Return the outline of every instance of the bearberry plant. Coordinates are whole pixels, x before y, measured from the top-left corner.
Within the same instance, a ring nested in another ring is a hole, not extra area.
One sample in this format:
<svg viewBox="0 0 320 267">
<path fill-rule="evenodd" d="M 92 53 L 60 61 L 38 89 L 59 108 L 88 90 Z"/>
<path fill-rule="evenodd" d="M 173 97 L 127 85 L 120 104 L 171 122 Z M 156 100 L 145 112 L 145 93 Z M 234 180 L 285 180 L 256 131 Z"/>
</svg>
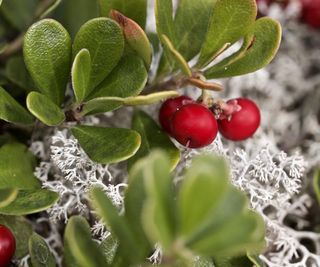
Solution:
<svg viewBox="0 0 320 267">
<path fill-rule="evenodd" d="M 218 93 L 224 89 L 217 79 L 242 75 L 257 71 L 270 63 L 279 48 L 282 30 L 278 22 L 268 17 L 258 18 L 256 0 L 154 0 L 154 13 L 147 12 L 147 0 L 78 0 L 3 0 L 1 4 L 0 29 L 1 42 L 0 57 L 0 221 L 0 267 L 16 262 L 30 266 L 150 266 L 149 258 L 159 252 L 162 266 L 232 266 L 263 265 L 257 256 L 264 247 L 264 224 L 262 218 L 250 209 L 245 194 L 230 185 L 228 167 L 221 157 L 198 156 L 178 180 L 172 178 L 180 159 L 180 144 L 187 149 L 207 147 L 215 140 L 219 131 L 227 140 L 242 141 L 253 136 L 260 124 L 260 111 L 256 104 L 248 98 L 240 98 L 224 101 Z M 64 169 L 66 184 L 58 183 L 56 174 L 52 170 L 35 176 L 37 157 L 45 157 L 41 151 L 34 156 L 27 148 L 35 144 L 34 139 L 43 139 L 58 132 L 66 132 L 74 138 L 71 146 L 61 151 L 52 146 L 59 169 Z M 105 168 L 124 161 L 128 174 L 123 203 L 114 203 L 107 191 L 104 176 L 108 172 Z M 46 229 L 42 224 L 48 217 L 45 210 L 58 208 L 57 204 L 64 201 L 71 206 L 74 200 L 79 204 L 76 209 L 63 211 L 65 219 L 55 230 L 55 234 L 64 237 L 58 248 L 52 249 L 45 238 Z M 131 129 L 118 127 L 116 122 L 106 123 L 114 111 L 128 117 L 132 108 Z M 159 124 L 142 109 L 162 103 L 159 115 Z M 90 234 L 90 227 L 95 223 L 100 224 L 100 230 L 109 232 L 101 242 L 97 242 L 98 233 Z M 149 30 L 147 16 L 156 20 L 156 33 Z M 185 91 L 188 86 L 198 91 L 197 98 L 188 97 Z M 81 153 L 99 167 L 90 168 Z M 75 182 L 81 192 L 67 188 Z M 61 196 L 66 193 L 75 194 L 68 201 Z M 78 176 L 78 171 L 86 173 L 84 181 Z M 96 181 L 89 186 L 88 179 Z M 98 118 L 102 123 L 93 123 Z M 81 150 L 74 149 L 79 144 Z M 49 181 L 54 185 L 48 188 Z M 75 171 L 67 168 L 73 166 Z"/>
</svg>

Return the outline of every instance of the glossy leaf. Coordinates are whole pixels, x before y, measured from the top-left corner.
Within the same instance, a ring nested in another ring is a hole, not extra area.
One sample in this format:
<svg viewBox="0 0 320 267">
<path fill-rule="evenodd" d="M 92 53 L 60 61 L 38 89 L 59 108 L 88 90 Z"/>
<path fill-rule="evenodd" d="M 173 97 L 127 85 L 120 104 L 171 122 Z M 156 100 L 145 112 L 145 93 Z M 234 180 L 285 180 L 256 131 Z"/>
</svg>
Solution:
<svg viewBox="0 0 320 267">
<path fill-rule="evenodd" d="M 18 190 L 16 189 L 0 189 L 0 208 L 7 206 L 9 204 L 13 201 L 14 201 L 18 193 Z"/>
<path fill-rule="evenodd" d="M 10 216 L 0 215 L 0 224 L 3 225 L 7 226 L 13 233 L 15 237 L 16 243 L 16 247 L 15 256 L 13 256 L 17 259 L 20 259 L 27 255 L 29 251 L 28 250 L 28 241 L 33 232 L 32 227 L 32 226 L 24 217 L 20 217 Z"/>
<path fill-rule="evenodd" d="M 56 266 L 55 259 L 48 246 L 44 239 L 42 237 L 35 233 L 33 233 L 30 238 L 29 241 L 29 248 L 32 266 L 35 267 L 54 267 Z"/>
<path fill-rule="evenodd" d="M 269 18 L 261 18 L 253 25 L 245 39 L 244 47 L 241 51 L 231 58 L 227 58 L 213 67 L 206 70 L 204 74 L 207 79 L 227 77 L 246 74 L 260 69 L 270 63 L 279 48 L 281 37 L 281 27 L 278 22 Z M 250 45 L 248 45 L 250 39 Z"/>
<path fill-rule="evenodd" d="M 174 21 L 174 26 L 177 42 L 175 47 L 188 62 L 190 60 L 198 54 L 205 39 L 208 27 L 210 16 L 212 13 L 214 5 L 217 0 L 180 0 L 176 13 Z"/>
<path fill-rule="evenodd" d="M 147 194 L 147 199 L 144 206 L 143 215 L 143 225 L 146 233 L 153 242 L 158 242 L 165 251 L 170 248 L 176 236 L 176 214 L 173 189 L 172 184 L 172 179 L 170 173 L 170 161 L 163 152 L 155 151 L 146 159 L 145 159 L 143 172 L 145 185 Z"/>
<path fill-rule="evenodd" d="M 257 8 L 255 0 L 217 0 L 212 13 L 205 40 L 202 47 L 199 60 L 199 65 L 204 65 L 211 61 L 212 57 L 227 43 L 233 44 L 235 42 L 245 35 L 255 21 L 257 13 Z"/>
<path fill-rule="evenodd" d="M 144 29 L 145 27 L 147 15 L 147 0 L 99 0 L 100 10 L 100 15 L 105 17 L 109 16 L 111 10 L 117 10 L 136 22 Z"/>
<path fill-rule="evenodd" d="M 162 35 L 162 38 L 164 46 L 168 56 L 186 76 L 191 77 L 192 75 L 192 71 L 189 66 L 185 59 L 183 57 L 175 48 L 169 39 L 166 35 Z"/>
<path fill-rule="evenodd" d="M 59 196 L 57 193 L 44 189 L 36 189 L 34 190 L 20 190 L 15 200 L 8 205 L 0 209 L 0 214 L 9 215 L 15 215 L 15 216 L 31 214 L 46 210 L 58 201 Z"/>
<path fill-rule="evenodd" d="M 73 63 L 72 72 L 72 82 L 73 88 L 77 102 L 80 103 L 90 94 L 89 85 L 91 70 L 91 57 L 89 51 L 86 49 L 82 49 L 76 56 Z"/>
<path fill-rule="evenodd" d="M 159 92 L 146 95 L 141 95 L 133 97 L 124 98 L 123 101 L 124 105 L 130 106 L 147 105 L 154 104 L 160 101 L 163 101 L 170 98 L 176 97 L 180 95 L 177 91 L 162 91 L 164 92 Z"/>
<path fill-rule="evenodd" d="M 17 143 L 10 143 L 3 145 L 0 149 L 0 189 L 14 188 L 19 189 L 35 189 L 40 188 L 40 181 L 35 177 L 33 173 L 36 162 L 35 158 L 25 145 Z"/>
<path fill-rule="evenodd" d="M 254 264 L 255 264 L 255 267 L 266 267 L 266 265 L 259 257 L 259 255 L 247 254 L 247 258 Z"/>
<path fill-rule="evenodd" d="M 140 135 L 136 132 L 131 130 L 119 128 L 107 128 L 87 126 L 75 126 L 72 130 L 73 135 L 77 138 L 81 146 L 91 159 L 99 163 L 105 164 L 118 162 L 123 161 L 129 158 L 134 155 L 137 151 L 140 145 L 141 139 Z"/>
<path fill-rule="evenodd" d="M 197 229 L 211 216 L 211 212 L 216 208 L 220 200 L 224 195 L 228 185 L 228 177 L 229 173 L 225 162 L 222 158 L 216 157 L 202 156 L 194 159 L 192 163 L 192 167 L 187 170 L 184 181 L 179 194 L 178 200 L 180 225 L 181 235 L 185 236 L 187 235 L 194 234 Z"/>
<path fill-rule="evenodd" d="M 29 92 L 30 91 L 36 89 L 36 87 L 31 78 L 27 70 L 22 56 L 15 56 L 8 59 L 5 70 L 5 74 L 6 76 L 11 82 Z"/>
<path fill-rule="evenodd" d="M 69 221 L 66 228 L 65 233 L 64 239 L 69 251 L 74 259 L 76 259 L 76 266 L 83 267 L 94 267 L 109 266 L 97 244 L 97 243 L 92 240 L 90 231 L 90 227 L 86 220 L 79 216 L 73 216 Z"/>
<path fill-rule="evenodd" d="M 32 117 L 25 108 L 20 105 L 14 98 L 1 87 L 0 88 L 0 119 L 4 120 L 8 122 L 16 123 L 21 124 L 31 124 L 33 123 L 33 119 Z"/>
<path fill-rule="evenodd" d="M 131 263 L 140 263 L 143 258 L 144 260 L 145 254 L 141 247 L 136 245 L 137 244 L 134 236 L 130 228 L 129 223 L 125 218 L 120 216 L 110 200 L 102 190 L 101 188 L 95 187 L 90 191 L 91 201 L 92 204 L 98 214 L 106 224 L 110 226 L 114 235 L 118 238 L 119 242 L 124 249 L 122 249 L 122 257 Z"/>
<path fill-rule="evenodd" d="M 24 38 L 24 47 L 23 47 L 25 63 L 29 72 L 40 91 L 54 102 L 59 105 L 63 102 L 65 91 L 69 76 L 71 60 L 71 40 L 68 33 L 61 24 L 54 20 L 50 19 L 44 19 L 32 25 L 27 32 Z"/>
<path fill-rule="evenodd" d="M 149 69 L 151 64 L 152 58 L 152 50 L 150 42 L 146 34 L 142 28 L 136 22 L 117 11 L 113 10 L 111 13 L 111 17 L 116 21 L 117 21 L 122 28 L 127 43 L 144 61 L 146 68 Z"/>
<path fill-rule="evenodd" d="M 49 98 L 42 94 L 37 92 L 31 92 L 27 97 L 27 106 L 30 112 L 43 123 L 49 126 L 55 126 L 61 124 L 65 119 L 65 115 L 63 111 Z"/>
<path fill-rule="evenodd" d="M 97 18 L 89 21 L 81 27 L 75 38 L 73 48 L 74 57 L 84 48 L 88 50 L 91 56 L 92 66 L 88 90 L 91 90 L 101 83 L 110 73 L 118 63 L 123 54 L 124 46 L 124 37 L 120 26 L 113 20 L 106 18 Z"/>
<path fill-rule="evenodd" d="M 97 88 L 93 94 L 89 97 L 90 99 L 100 97 L 111 97 L 109 96 L 123 97 L 136 96 L 143 90 L 148 78 L 148 73 L 141 58 L 133 55 L 125 55 L 121 60 L 117 66 L 111 73 Z"/>
<path fill-rule="evenodd" d="M 177 149 L 170 139 L 166 133 L 162 131 L 155 121 L 148 115 L 142 111 L 136 111 L 133 117 L 132 124 L 132 129 L 138 132 L 141 136 L 141 144 L 140 148 L 136 154 L 132 158 L 128 160 L 128 168 L 130 169 L 136 161 L 146 156 L 154 149 L 164 149 L 168 154 L 170 161 L 170 170 L 173 170 L 177 165 L 180 159 L 180 154 L 179 149 Z"/>
</svg>

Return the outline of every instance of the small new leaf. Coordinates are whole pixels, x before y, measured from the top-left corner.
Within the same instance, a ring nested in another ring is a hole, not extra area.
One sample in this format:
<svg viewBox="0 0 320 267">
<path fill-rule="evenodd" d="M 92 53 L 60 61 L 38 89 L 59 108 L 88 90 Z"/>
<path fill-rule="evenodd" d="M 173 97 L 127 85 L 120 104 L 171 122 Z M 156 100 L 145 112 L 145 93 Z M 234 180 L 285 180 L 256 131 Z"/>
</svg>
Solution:
<svg viewBox="0 0 320 267">
<path fill-rule="evenodd" d="M 91 72 L 91 57 L 89 52 L 87 49 L 83 49 L 79 51 L 79 52 L 76 56 L 73 63 L 72 70 L 72 84 L 76 99 L 78 103 L 80 103 L 88 96 L 91 91 L 89 89 L 89 84 Z"/>
<path fill-rule="evenodd" d="M 42 94 L 37 92 L 31 92 L 27 97 L 27 106 L 30 112 L 43 123 L 49 126 L 55 126 L 61 124 L 65 119 L 65 115 L 63 111 L 49 98 Z"/>
<path fill-rule="evenodd" d="M 134 21 L 125 16 L 116 10 L 112 10 L 110 15 L 113 19 L 119 23 L 123 30 L 125 38 L 127 42 L 132 49 L 137 52 L 137 53 L 144 61 L 146 68 L 149 69 L 151 64 L 152 58 L 152 50 L 150 42 L 146 34 L 142 28 Z"/>
</svg>

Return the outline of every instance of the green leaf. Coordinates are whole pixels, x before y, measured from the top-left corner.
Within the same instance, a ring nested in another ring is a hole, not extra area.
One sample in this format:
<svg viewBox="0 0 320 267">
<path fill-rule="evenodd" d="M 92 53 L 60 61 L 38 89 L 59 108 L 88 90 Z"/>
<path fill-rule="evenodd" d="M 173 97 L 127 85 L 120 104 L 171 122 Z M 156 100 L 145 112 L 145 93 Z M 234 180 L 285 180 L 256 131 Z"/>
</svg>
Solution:
<svg viewBox="0 0 320 267">
<path fill-rule="evenodd" d="M 316 197 L 317 200 L 319 205 L 320 205 L 320 171 L 318 170 L 317 170 L 314 175 L 313 180 L 313 187 Z"/>
<path fill-rule="evenodd" d="M 12 189 L 12 188 L 10 189 L 0 189 L 0 208 L 4 207 L 11 203 L 13 201 L 14 201 L 18 193 L 18 190 L 16 189 Z"/>
<path fill-rule="evenodd" d="M 255 264 L 255 267 L 266 267 L 266 264 L 260 259 L 258 255 L 247 254 L 248 259 L 254 264 Z"/>
<path fill-rule="evenodd" d="M 204 74 L 207 79 L 227 77 L 246 74 L 260 69 L 270 63 L 277 51 L 279 47 L 281 39 L 281 27 L 278 22 L 269 18 L 261 18 L 254 24 L 246 36 L 243 47 L 240 52 L 226 59 L 214 66 L 206 70 Z"/>
<path fill-rule="evenodd" d="M 144 168 L 143 172 L 145 185 L 147 194 L 147 199 L 145 203 L 142 218 L 145 231 L 149 237 L 154 243 L 159 242 L 162 248 L 166 251 L 170 248 L 175 238 L 177 222 L 176 221 L 176 214 L 172 179 L 170 175 L 170 162 L 164 153 L 158 151 L 154 151 L 140 164 L 144 164 Z"/>
<path fill-rule="evenodd" d="M 176 46 L 176 39 L 174 23 L 173 16 L 173 7 L 172 0 L 155 0 L 155 12 L 157 31 L 158 35 L 162 42 L 162 36 L 165 35 L 170 39 L 174 46 L 175 44 Z"/>
<path fill-rule="evenodd" d="M 76 265 L 66 265 L 69 266 L 90 267 L 94 267 L 109 266 L 97 244 L 97 243 L 92 240 L 90 231 L 90 227 L 86 220 L 79 216 L 73 216 L 69 221 L 66 228 L 64 237 L 65 243 L 72 258 L 76 260 Z"/>
<path fill-rule="evenodd" d="M 3 145 L 0 149 L 0 189 L 14 188 L 26 190 L 27 189 L 35 189 L 40 188 L 40 182 L 33 174 L 36 163 L 35 158 L 25 145 L 17 143 L 10 143 Z"/>
<path fill-rule="evenodd" d="M 17 259 L 21 259 L 28 254 L 28 241 L 33 232 L 32 230 L 32 226 L 24 217 L 20 217 L 10 216 L 0 215 L 0 224 L 6 226 L 12 231 L 16 241 L 16 247 L 15 256 L 13 256 Z"/>
<path fill-rule="evenodd" d="M 257 8 L 255 0 L 217 0 L 210 20 L 206 37 L 201 50 L 199 61 L 199 65 L 205 65 L 211 61 L 213 56 L 227 43 L 233 44 L 246 34 L 249 29 L 256 19 L 257 12 Z"/>
<path fill-rule="evenodd" d="M 118 215 L 118 212 L 110 200 L 102 190 L 102 189 L 95 187 L 90 191 L 91 202 L 97 213 L 103 220 L 106 223 L 111 227 L 113 233 L 118 239 L 120 244 L 124 249 L 121 250 L 121 255 L 129 262 L 133 264 L 139 263 L 145 258 L 145 254 L 141 247 L 136 245 L 137 243 L 131 230 L 129 222 L 125 218 Z"/>
<path fill-rule="evenodd" d="M 44 239 L 42 237 L 35 233 L 33 233 L 30 238 L 28 244 L 29 242 L 29 248 L 32 266 L 35 267 L 54 267 L 56 266 L 55 259 Z"/>
<path fill-rule="evenodd" d="M 44 95 L 40 93 L 36 92 L 32 92 L 28 94 L 27 99 L 27 106 L 30 112 L 43 123 L 49 126 L 56 126 L 62 123 L 65 119 L 65 115 L 64 113 L 51 99 Z"/>
<path fill-rule="evenodd" d="M 198 54 L 205 39 L 211 14 L 216 0 L 180 0 L 176 13 L 174 21 L 174 25 L 177 42 L 175 47 L 188 62 L 190 60 Z"/>
<path fill-rule="evenodd" d="M 125 55 L 121 60 L 117 66 L 105 80 L 99 85 L 95 91 L 89 98 L 91 99 L 99 97 L 108 97 L 113 96 L 120 97 L 125 98 L 123 97 L 135 96 L 139 94 L 144 88 L 146 84 L 148 77 L 148 73 L 145 67 L 142 59 L 136 56 L 132 55 Z"/>
<path fill-rule="evenodd" d="M 82 49 L 76 56 L 73 63 L 72 72 L 72 82 L 73 88 L 77 102 L 79 103 L 81 102 L 89 95 L 90 91 L 88 86 L 89 86 L 90 77 L 91 71 L 91 57 L 89 51 L 86 49 Z"/>
<path fill-rule="evenodd" d="M 115 238 L 110 234 L 106 239 L 102 241 L 99 247 L 103 252 L 108 263 L 108 264 L 112 264 L 113 261 L 117 251 L 119 244 L 118 240 Z"/>
<path fill-rule="evenodd" d="M 56 193 L 48 190 L 42 189 L 38 189 L 34 190 L 23 190 L 19 191 L 17 198 L 12 202 L 8 205 L 0 209 L 0 214 L 9 215 L 16 215 L 14 216 L 33 214 L 47 209 L 57 202 L 59 195 Z"/>
<path fill-rule="evenodd" d="M 91 115 L 99 113 L 103 113 L 108 112 L 123 105 L 127 106 L 148 105 L 153 104 L 166 99 L 178 96 L 180 94 L 176 91 L 167 91 L 163 92 L 155 93 L 147 95 L 143 95 L 132 97 L 123 98 L 119 97 L 101 97 L 95 98 L 85 103 L 82 107 L 81 115 Z"/>
<path fill-rule="evenodd" d="M 25 62 L 30 74 L 40 91 L 54 102 L 59 105 L 63 102 L 65 91 L 69 76 L 71 59 L 71 40 L 68 33 L 61 24 L 54 20 L 50 19 L 44 19 L 32 25 L 27 32 L 24 38 L 24 45 L 23 49 Z"/>
<path fill-rule="evenodd" d="M 30 0 L 26 1 L 16 0 L 5 0 L 1 6 L 1 15 L 16 29 L 20 31 L 24 31 L 32 22 L 34 18 L 34 14 L 36 10 L 38 4 L 38 0 Z"/>
<path fill-rule="evenodd" d="M 225 161 L 219 157 L 202 156 L 194 158 L 192 165 L 193 166 L 188 169 L 178 197 L 179 216 L 181 235 L 184 236 L 188 236 L 196 233 L 195 231 L 211 216 L 212 212 L 217 206 L 220 200 L 224 195 L 228 185 L 228 178 L 229 172 Z"/>
<path fill-rule="evenodd" d="M 111 10 L 117 10 L 124 14 L 127 18 L 128 17 L 136 22 L 144 29 L 145 27 L 147 15 L 147 0 L 137 0 L 133 1 L 123 0 L 99 0 L 100 10 L 100 15 L 103 16 L 108 17 L 110 13 Z"/>
<path fill-rule="evenodd" d="M 252 266 L 252 262 L 245 256 L 241 256 L 239 257 L 227 257 L 215 258 L 214 261 L 214 266 L 217 267 L 239 267 L 248 266 Z"/>
<path fill-rule="evenodd" d="M 36 87 L 31 78 L 27 70 L 22 56 L 15 56 L 10 58 L 7 62 L 5 70 L 5 74 L 8 79 L 13 83 L 21 88 L 22 88 L 29 92 L 30 91 L 36 88 Z"/>
<path fill-rule="evenodd" d="M 106 18 L 97 18 L 89 21 L 81 27 L 74 40 L 73 51 L 74 57 L 78 54 L 80 50 L 86 48 L 90 53 L 92 61 L 92 66 L 88 90 L 91 90 L 101 83 L 110 73 L 118 63 L 123 54 L 124 46 L 124 37 L 120 26 L 113 20 Z"/>
<path fill-rule="evenodd" d="M 119 128 L 107 128 L 87 126 L 75 126 L 72 130 L 73 135 L 77 138 L 81 146 L 91 159 L 99 163 L 105 164 L 118 162 L 123 161 L 129 158 L 134 155 L 137 151 L 140 145 L 141 141 L 140 135 L 136 132 L 131 130 Z"/>
<path fill-rule="evenodd" d="M 183 57 L 175 48 L 169 39 L 166 35 L 162 35 L 162 38 L 164 46 L 168 56 L 186 76 L 191 77 L 192 75 L 192 71 L 189 66 L 185 59 Z"/>
<path fill-rule="evenodd" d="M 140 148 L 136 154 L 132 158 L 128 160 L 128 167 L 129 169 L 140 159 L 146 156 L 154 149 L 158 148 L 163 149 L 168 153 L 169 159 L 170 170 L 173 170 L 177 165 L 180 159 L 180 153 L 179 151 L 172 142 L 166 133 L 162 131 L 153 119 L 148 115 L 142 111 L 136 111 L 133 117 L 132 125 L 132 129 L 138 132 L 141 136 L 141 144 Z"/>
<path fill-rule="evenodd" d="M 152 61 L 152 50 L 150 42 L 146 34 L 142 28 L 136 22 L 125 16 L 118 11 L 112 10 L 111 13 L 111 17 L 116 21 L 117 21 L 122 28 L 127 43 L 144 61 L 146 68 L 149 69 Z"/>
<path fill-rule="evenodd" d="M 0 88 L 0 119 L 4 120 L 8 122 L 23 124 L 31 124 L 33 123 L 33 119 L 32 117 L 25 108 L 20 105 L 14 98 L 1 87 Z"/>
</svg>

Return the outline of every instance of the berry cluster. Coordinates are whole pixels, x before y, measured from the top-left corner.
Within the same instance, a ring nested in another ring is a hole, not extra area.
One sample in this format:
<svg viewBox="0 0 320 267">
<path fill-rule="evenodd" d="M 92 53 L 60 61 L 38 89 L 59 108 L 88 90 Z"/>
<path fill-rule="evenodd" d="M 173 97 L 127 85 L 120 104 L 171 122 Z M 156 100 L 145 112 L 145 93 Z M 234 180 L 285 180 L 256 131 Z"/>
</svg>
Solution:
<svg viewBox="0 0 320 267">
<path fill-rule="evenodd" d="M 16 246 L 14 235 L 12 233 L 8 228 L 2 225 L 0 225 L 0 267 L 8 267 L 13 256 L 15 252 Z"/>
<path fill-rule="evenodd" d="M 244 98 L 233 99 L 225 103 L 222 102 L 209 108 L 205 103 L 199 103 L 186 96 L 180 96 L 180 97 L 169 99 L 163 103 L 159 113 L 159 120 L 164 130 L 181 144 L 190 148 L 200 148 L 211 144 L 217 136 L 218 130 L 227 139 L 235 141 L 242 141 L 252 136 L 260 125 L 260 111 L 256 104 L 251 100 Z"/>
</svg>

